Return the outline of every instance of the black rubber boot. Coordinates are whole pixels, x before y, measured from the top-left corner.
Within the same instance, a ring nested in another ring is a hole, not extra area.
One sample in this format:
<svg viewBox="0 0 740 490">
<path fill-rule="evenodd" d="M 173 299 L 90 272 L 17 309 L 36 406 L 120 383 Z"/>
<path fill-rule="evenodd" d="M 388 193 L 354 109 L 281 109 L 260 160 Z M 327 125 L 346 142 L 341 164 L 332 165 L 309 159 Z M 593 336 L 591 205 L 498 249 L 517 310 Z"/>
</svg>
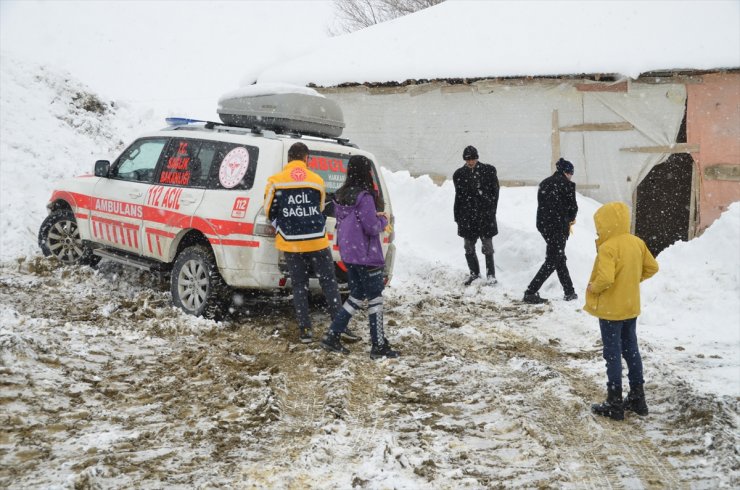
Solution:
<svg viewBox="0 0 740 490">
<path fill-rule="evenodd" d="M 401 354 L 397 351 L 393 350 L 386 339 L 382 347 L 378 347 L 377 345 L 373 345 L 371 349 L 370 355 L 371 359 L 390 358 L 397 358 Z"/>
<path fill-rule="evenodd" d="M 621 386 L 616 386 L 608 384 L 607 399 L 603 404 L 592 404 L 591 408 L 593 413 L 603 416 L 608 417 L 614 420 L 624 420 L 624 412 L 622 396 L 622 390 Z"/>
<path fill-rule="evenodd" d="M 630 385 L 630 390 L 626 398 L 625 398 L 623 406 L 625 411 L 631 411 L 641 416 L 646 416 L 649 412 L 646 402 L 642 383 L 639 385 Z"/>
<path fill-rule="evenodd" d="M 485 254 L 486 272 L 486 276 L 488 284 L 495 284 L 497 281 L 495 275 L 495 271 L 494 258 L 493 254 Z"/>
<path fill-rule="evenodd" d="M 340 336 L 334 335 L 331 331 L 324 336 L 319 345 L 324 349 L 330 352 L 340 353 L 345 355 L 350 353 L 349 349 L 348 349 L 341 344 Z"/>
<path fill-rule="evenodd" d="M 470 273 L 469 277 L 463 284 L 467 286 L 480 277 L 480 269 L 478 259 L 476 254 L 466 254 L 465 256 L 469 267 Z"/>
</svg>

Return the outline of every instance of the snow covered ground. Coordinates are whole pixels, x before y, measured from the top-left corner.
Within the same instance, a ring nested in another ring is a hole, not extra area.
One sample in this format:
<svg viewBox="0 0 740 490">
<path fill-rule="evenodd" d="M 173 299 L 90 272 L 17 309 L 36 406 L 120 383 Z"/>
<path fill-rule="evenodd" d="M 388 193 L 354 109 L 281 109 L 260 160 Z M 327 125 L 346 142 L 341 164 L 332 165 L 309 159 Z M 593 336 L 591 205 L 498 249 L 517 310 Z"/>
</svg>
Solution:
<svg viewBox="0 0 740 490">
<path fill-rule="evenodd" d="M 162 115 L 141 105 L 114 104 L 70 75 L 3 54 L 0 84 L 0 472 L 0 486 L 19 488 L 227 487 L 288 488 L 431 488 L 534 487 L 718 488 L 739 486 L 737 403 L 740 390 L 740 204 L 734 204 L 701 238 L 671 246 L 658 257 L 662 271 L 643 285 L 643 313 L 638 322 L 651 414 L 644 418 L 629 416 L 622 424 L 592 417 L 588 406 L 603 397 L 605 375 L 596 320 L 581 311 L 581 302 L 564 302 L 555 277 L 546 284 L 541 294 L 554 300 L 546 306 L 522 305 L 518 300 L 544 257 L 544 244 L 534 228 L 535 188 L 503 188 L 498 216 L 500 233 L 495 239 L 498 286 L 460 286 L 465 274 L 462 244 L 452 221 L 453 188 L 449 182 L 437 187 L 429 178 L 385 171 L 396 216 L 396 276 L 386 292 L 388 335 L 404 356 L 394 361 L 370 362 L 367 341 L 355 345 L 346 359 L 298 344 L 290 303 L 286 297 L 255 295 L 227 322 L 217 323 L 186 316 L 170 307 L 167 288 L 157 277 L 103 262 L 99 270 L 61 266 L 39 256 L 35 237 L 56 178 L 90 172 L 95 159 L 113 156 L 139 132 L 162 126 Z M 595 256 L 592 216 L 600 204 L 579 195 L 579 218 L 567 250 L 570 270 L 581 298 Z M 325 326 L 328 317 L 317 308 L 314 323 Z"/>
</svg>

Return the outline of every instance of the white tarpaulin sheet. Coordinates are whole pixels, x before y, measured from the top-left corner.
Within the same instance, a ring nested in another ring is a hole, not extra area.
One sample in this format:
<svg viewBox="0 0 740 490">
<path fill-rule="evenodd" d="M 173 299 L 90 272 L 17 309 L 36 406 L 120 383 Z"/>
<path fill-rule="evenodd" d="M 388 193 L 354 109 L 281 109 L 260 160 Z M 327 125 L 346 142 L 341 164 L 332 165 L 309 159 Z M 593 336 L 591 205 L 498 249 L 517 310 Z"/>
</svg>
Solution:
<svg viewBox="0 0 740 490">
<path fill-rule="evenodd" d="M 582 193 L 603 202 L 620 200 L 632 205 L 633 190 L 653 166 L 667 158 L 666 154 L 625 152 L 621 148 L 665 146 L 674 143 L 685 112 L 686 91 L 682 84 L 654 84 L 630 83 L 626 92 L 581 92 L 575 86 L 579 81 L 512 83 L 486 81 L 471 85 L 451 85 L 434 84 L 383 89 L 352 87 L 321 91 L 340 104 L 344 111 L 346 127 L 343 135 L 377 156 L 380 164 L 393 170 L 408 170 L 413 174 L 436 174 L 448 177 L 462 164 L 462 149 L 471 144 L 478 149 L 481 161 L 496 165 L 501 180 L 535 184 L 551 174 L 553 111 L 558 110 L 559 128 L 589 123 L 630 123 L 635 129 L 615 131 L 560 132 L 560 155 L 573 162 L 576 170 L 574 178 Z"/>
</svg>

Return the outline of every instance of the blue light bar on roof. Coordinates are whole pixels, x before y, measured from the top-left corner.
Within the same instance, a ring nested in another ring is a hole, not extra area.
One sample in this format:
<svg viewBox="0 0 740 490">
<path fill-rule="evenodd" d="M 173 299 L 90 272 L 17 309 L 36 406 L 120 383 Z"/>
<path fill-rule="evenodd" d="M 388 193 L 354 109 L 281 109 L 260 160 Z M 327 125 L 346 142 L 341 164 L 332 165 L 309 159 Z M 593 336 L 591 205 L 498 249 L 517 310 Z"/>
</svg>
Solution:
<svg viewBox="0 0 740 490">
<path fill-rule="evenodd" d="M 173 126 L 179 126 L 191 124 L 196 123 L 207 123 L 207 121 L 187 118 L 181 117 L 170 117 L 166 118 L 166 124 Z"/>
</svg>

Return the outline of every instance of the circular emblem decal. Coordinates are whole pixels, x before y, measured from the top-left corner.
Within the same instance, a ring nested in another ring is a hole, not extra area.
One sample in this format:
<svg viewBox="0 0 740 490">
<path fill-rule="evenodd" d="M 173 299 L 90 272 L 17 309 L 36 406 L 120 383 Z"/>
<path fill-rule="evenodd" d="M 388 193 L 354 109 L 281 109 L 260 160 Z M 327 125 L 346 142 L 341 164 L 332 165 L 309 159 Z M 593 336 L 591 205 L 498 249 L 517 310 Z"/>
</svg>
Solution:
<svg viewBox="0 0 740 490">
<path fill-rule="evenodd" d="M 303 168 L 297 167 L 298 168 L 294 168 L 291 172 L 291 178 L 295 181 L 302 181 L 306 179 L 306 172 Z"/>
<path fill-rule="evenodd" d="M 237 147 L 230 151 L 224 158 L 221 163 L 219 171 L 219 179 L 222 186 L 228 189 L 232 188 L 239 184 L 246 173 L 249 163 L 249 154 L 245 147 Z"/>
</svg>

